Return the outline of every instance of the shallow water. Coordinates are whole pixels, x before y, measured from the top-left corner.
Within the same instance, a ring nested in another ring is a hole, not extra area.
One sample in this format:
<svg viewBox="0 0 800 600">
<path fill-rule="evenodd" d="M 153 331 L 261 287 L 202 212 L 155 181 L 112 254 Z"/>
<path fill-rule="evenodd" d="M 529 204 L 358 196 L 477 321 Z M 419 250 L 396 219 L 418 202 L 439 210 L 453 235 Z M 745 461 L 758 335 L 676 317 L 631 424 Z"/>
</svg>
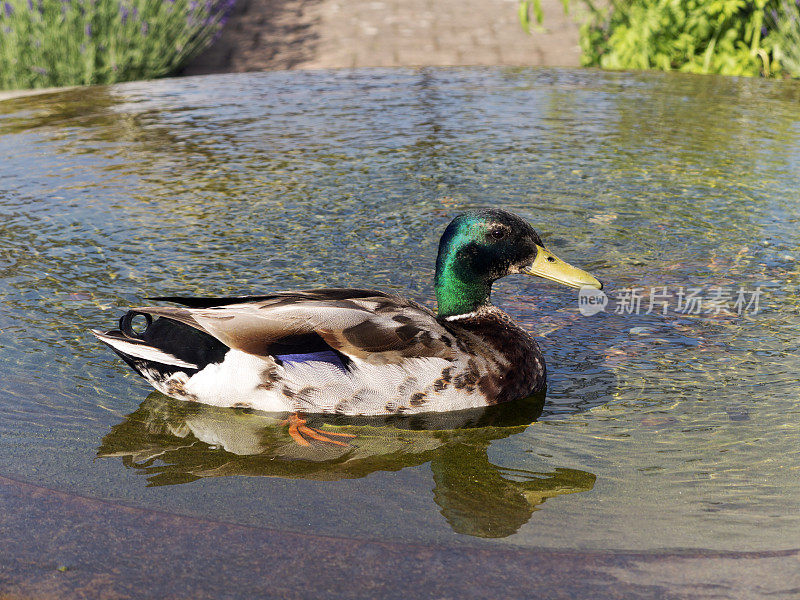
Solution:
<svg viewBox="0 0 800 600">
<path fill-rule="evenodd" d="M 450 544 L 500 543 L 534 547 L 617 549 L 795 549 L 800 538 L 800 404 L 798 400 L 798 188 L 800 184 L 800 87 L 796 83 L 669 75 L 546 70 L 435 69 L 210 76 L 73 91 L 0 103 L 0 368 L 0 475 L 142 507 L 298 531 Z M 547 282 L 512 276 L 496 285 L 494 299 L 540 338 L 551 378 L 545 406 L 521 408 L 516 422 L 482 421 L 465 430 L 458 421 L 429 429 L 402 424 L 318 425 L 322 430 L 355 432 L 359 438 L 345 454 L 329 446 L 304 455 L 273 417 L 230 410 L 190 408 L 159 396 L 88 334 L 89 327 L 111 328 L 123 309 L 150 295 L 255 293 L 267 290 L 352 285 L 396 291 L 430 303 L 437 238 L 454 213 L 477 206 L 499 206 L 526 216 L 556 253 L 605 281 L 611 301 L 605 312 L 582 317 L 575 292 Z M 716 286 L 730 288 L 729 311 L 683 314 L 676 293 L 694 286 L 709 300 Z M 759 288 L 759 310 L 736 310 L 738 288 L 750 295 Z M 621 299 L 633 287 L 643 288 L 639 315 Z M 649 312 L 649 291 L 659 286 L 674 294 Z"/>
</svg>

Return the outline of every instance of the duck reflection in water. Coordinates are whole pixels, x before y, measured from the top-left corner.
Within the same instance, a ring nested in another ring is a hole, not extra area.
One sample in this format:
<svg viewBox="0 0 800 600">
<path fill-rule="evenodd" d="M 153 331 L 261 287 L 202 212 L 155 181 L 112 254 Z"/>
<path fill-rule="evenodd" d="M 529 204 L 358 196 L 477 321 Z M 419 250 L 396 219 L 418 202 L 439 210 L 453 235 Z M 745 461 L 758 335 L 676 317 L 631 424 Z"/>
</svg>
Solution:
<svg viewBox="0 0 800 600">
<path fill-rule="evenodd" d="M 522 432 L 543 413 L 544 395 L 494 406 L 457 412 L 362 418 L 316 415 L 307 417 L 306 432 L 298 444 L 297 430 L 290 435 L 286 416 L 183 402 L 154 392 L 121 423 L 115 426 L 103 439 L 97 454 L 101 457 L 119 456 L 127 467 L 138 469 L 147 474 L 149 487 L 185 483 L 205 477 L 234 476 L 258 476 L 331 481 L 364 477 L 378 471 L 396 471 L 430 462 L 434 482 L 433 497 L 454 532 L 493 539 L 514 534 L 546 499 L 559 495 L 591 490 L 596 479 L 592 473 L 560 467 L 549 473 L 506 468 L 490 463 L 487 451 L 491 442 Z"/>
</svg>

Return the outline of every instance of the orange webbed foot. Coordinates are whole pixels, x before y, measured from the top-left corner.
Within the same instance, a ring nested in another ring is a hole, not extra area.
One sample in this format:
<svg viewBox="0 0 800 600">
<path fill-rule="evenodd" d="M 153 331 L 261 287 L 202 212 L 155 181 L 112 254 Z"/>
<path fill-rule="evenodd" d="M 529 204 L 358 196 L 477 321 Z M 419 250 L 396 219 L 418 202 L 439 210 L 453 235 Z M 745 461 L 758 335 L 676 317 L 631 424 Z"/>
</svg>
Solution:
<svg viewBox="0 0 800 600">
<path fill-rule="evenodd" d="M 306 425 L 307 420 L 297 413 L 293 413 L 288 418 L 281 422 L 281 425 L 288 425 L 288 433 L 297 444 L 304 446 L 309 446 L 312 444 L 305 438 L 307 437 L 315 440 L 342 446 L 349 446 L 346 442 L 339 441 L 329 436 L 334 436 L 348 438 L 352 438 L 357 437 L 353 434 L 333 432 L 324 432 Z"/>
</svg>

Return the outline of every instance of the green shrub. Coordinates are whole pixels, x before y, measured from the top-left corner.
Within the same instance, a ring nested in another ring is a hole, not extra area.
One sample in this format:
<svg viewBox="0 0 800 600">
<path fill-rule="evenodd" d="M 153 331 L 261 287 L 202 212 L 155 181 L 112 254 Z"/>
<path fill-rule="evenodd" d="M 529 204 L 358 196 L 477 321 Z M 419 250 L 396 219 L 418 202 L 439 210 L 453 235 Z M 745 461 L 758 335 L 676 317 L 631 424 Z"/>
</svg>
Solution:
<svg viewBox="0 0 800 600">
<path fill-rule="evenodd" d="M 766 40 L 772 47 L 776 62 L 781 66 L 783 72 L 793 77 L 800 78 L 800 1 L 782 0 L 773 7 L 768 7 L 766 14 L 768 33 Z"/>
<path fill-rule="evenodd" d="M 99 84 L 158 77 L 172 73 L 209 43 L 222 26 L 233 0 L 208 0 L 203 3 L 192 0 L 0 0 L 0 89 L 17 89 L 39 87 Z"/>
<path fill-rule="evenodd" d="M 800 64 L 800 21 L 797 5 L 793 0 L 612 0 L 599 9 L 591 0 L 582 0 L 590 15 L 581 28 L 582 61 L 585 66 L 597 66 L 607 69 L 652 69 L 733 75 L 775 75 L 784 72 L 797 75 Z M 521 0 L 520 13 L 524 27 L 529 28 L 530 15 L 541 22 L 540 0 Z M 567 9 L 570 0 L 561 0 Z"/>
</svg>

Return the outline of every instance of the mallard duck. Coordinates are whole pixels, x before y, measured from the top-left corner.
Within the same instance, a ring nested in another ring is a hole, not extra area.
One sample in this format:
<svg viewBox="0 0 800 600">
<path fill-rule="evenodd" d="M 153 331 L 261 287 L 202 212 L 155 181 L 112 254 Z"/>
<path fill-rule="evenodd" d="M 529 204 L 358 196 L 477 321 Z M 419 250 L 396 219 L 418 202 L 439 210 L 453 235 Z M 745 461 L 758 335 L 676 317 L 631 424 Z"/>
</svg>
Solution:
<svg viewBox="0 0 800 600">
<path fill-rule="evenodd" d="M 562 261 L 545 248 L 538 234 L 525 220 L 506 211 L 491 209 L 466 212 L 454 218 L 441 236 L 435 274 L 437 313 L 413 301 L 378 291 L 359 289 L 318 289 L 253 296 L 212 298 L 154 297 L 183 306 L 150 306 L 132 309 L 120 319 L 119 328 L 105 333 L 93 330 L 94 335 L 110 347 L 157 390 L 173 398 L 224 407 L 243 407 L 270 412 L 378 415 L 452 411 L 480 407 L 522 398 L 546 388 L 546 362 L 533 338 L 500 309 L 490 303 L 492 282 L 509 274 L 519 273 L 546 278 L 576 288 L 603 288 L 595 277 Z M 319 439 L 320 433 L 297 416 L 288 423 L 295 440 Z M 137 333 L 132 322 L 144 316 L 147 328 Z"/>
</svg>

